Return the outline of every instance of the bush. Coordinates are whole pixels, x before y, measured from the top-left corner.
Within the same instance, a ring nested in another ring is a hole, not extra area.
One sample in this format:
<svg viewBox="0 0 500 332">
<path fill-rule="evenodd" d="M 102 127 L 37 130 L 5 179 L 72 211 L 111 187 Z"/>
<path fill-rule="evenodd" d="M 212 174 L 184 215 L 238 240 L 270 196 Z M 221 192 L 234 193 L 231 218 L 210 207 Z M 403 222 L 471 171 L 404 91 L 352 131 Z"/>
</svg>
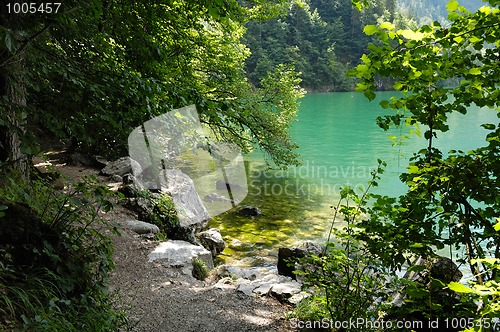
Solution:
<svg viewBox="0 0 500 332">
<path fill-rule="evenodd" d="M 209 269 L 205 263 L 200 259 L 196 258 L 192 260 L 193 270 L 192 272 L 192 276 L 199 280 L 204 280 L 208 277 L 209 271 Z"/>
<path fill-rule="evenodd" d="M 73 183 L 70 193 L 57 192 L 47 183 L 37 180 L 27 185 L 10 174 L 0 189 L 0 226 L 0 329 L 17 328 L 45 331 L 63 330 L 72 331 L 117 330 L 119 326 L 126 325 L 126 319 L 123 313 L 114 311 L 111 306 L 111 298 L 107 291 L 108 274 L 114 266 L 112 260 L 113 247 L 109 238 L 101 233 L 109 226 L 97 217 L 100 210 L 107 211 L 113 206 L 107 198 L 108 190 L 96 184 L 95 179 L 87 179 L 79 183 Z"/>
<path fill-rule="evenodd" d="M 137 203 L 139 207 L 139 218 L 145 221 L 157 225 L 164 237 L 174 233 L 179 224 L 179 221 L 174 203 L 171 196 L 165 193 L 153 193 L 147 190 L 145 190 L 138 193 Z"/>
<path fill-rule="evenodd" d="M 381 314 L 385 306 L 384 302 L 388 297 L 391 280 L 387 272 L 378 261 L 369 252 L 363 244 L 355 240 L 353 236 L 355 221 L 364 211 L 369 188 L 376 184 L 375 180 L 382 171 L 382 161 L 374 174 L 367 191 L 360 197 L 350 187 L 342 188 L 341 197 L 336 207 L 326 246 L 321 255 L 313 255 L 300 259 L 300 264 L 309 268 L 295 272 L 302 275 L 304 279 L 304 287 L 313 292 L 315 296 L 303 300 L 291 315 L 304 321 L 319 321 L 326 319 L 332 322 L 339 322 L 362 319 L 366 322 L 371 322 L 382 319 Z M 346 224 L 342 231 L 337 231 L 334 226 L 341 214 Z M 377 330 L 368 325 L 356 326 L 353 331 L 372 331 Z M 334 234 L 337 242 L 329 241 Z M 351 331 L 349 326 L 345 331 Z"/>
</svg>

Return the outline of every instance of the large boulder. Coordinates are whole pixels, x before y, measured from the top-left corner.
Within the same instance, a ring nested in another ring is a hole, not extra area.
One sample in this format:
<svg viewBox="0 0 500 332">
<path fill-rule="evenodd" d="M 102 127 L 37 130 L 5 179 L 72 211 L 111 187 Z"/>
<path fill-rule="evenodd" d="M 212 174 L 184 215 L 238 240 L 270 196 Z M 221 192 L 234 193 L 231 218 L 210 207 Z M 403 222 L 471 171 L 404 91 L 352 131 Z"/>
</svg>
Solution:
<svg viewBox="0 0 500 332">
<path fill-rule="evenodd" d="M 195 188 L 194 184 L 190 177 L 178 169 L 168 169 L 160 171 L 160 177 L 161 191 L 169 194 L 174 202 L 179 222 L 177 226 L 169 236 L 177 239 L 181 239 L 193 243 L 198 243 L 197 239 L 195 238 L 195 234 L 205 228 L 210 216 Z"/>
<path fill-rule="evenodd" d="M 225 249 L 226 245 L 219 230 L 215 228 L 211 228 L 198 234 L 198 238 L 201 244 L 207 249 L 211 251 L 214 257 L 221 253 Z"/>
<path fill-rule="evenodd" d="M 149 262 L 160 261 L 166 268 L 178 269 L 187 276 L 191 276 L 193 268 L 193 260 L 196 259 L 203 261 L 208 269 L 213 269 L 214 266 L 211 252 L 201 246 L 191 244 L 185 241 L 177 240 L 170 240 L 160 243 L 148 256 Z"/>
<path fill-rule="evenodd" d="M 322 252 L 322 248 L 316 243 L 310 241 L 306 241 L 300 245 L 291 248 L 287 248 L 283 247 L 278 249 L 278 261 L 277 266 L 279 274 L 290 277 L 295 280 L 297 276 L 293 272 L 302 268 L 297 264 L 299 259 L 311 255 L 321 256 Z"/>
<path fill-rule="evenodd" d="M 100 171 L 100 175 L 111 176 L 117 175 L 122 177 L 126 174 L 130 173 L 137 174 L 141 174 L 141 167 L 139 163 L 129 157 L 123 157 L 109 163 Z"/>
</svg>

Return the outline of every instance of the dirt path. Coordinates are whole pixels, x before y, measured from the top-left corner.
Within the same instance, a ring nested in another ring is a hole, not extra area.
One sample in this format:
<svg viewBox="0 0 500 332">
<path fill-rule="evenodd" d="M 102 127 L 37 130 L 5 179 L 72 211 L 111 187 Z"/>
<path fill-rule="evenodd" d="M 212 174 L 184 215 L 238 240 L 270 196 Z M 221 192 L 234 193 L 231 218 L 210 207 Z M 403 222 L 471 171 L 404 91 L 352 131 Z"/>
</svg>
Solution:
<svg viewBox="0 0 500 332">
<path fill-rule="evenodd" d="M 269 297 L 258 298 L 240 293 L 233 289 L 220 289 L 213 287 L 214 281 L 209 282 L 194 281 L 185 277 L 168 275 L 160 263 L 148 262 L 147 256 L 159 242 L 144 239 L 127 229 L 120 229 L 122 236 L 112 236 L 115 247 L 114 259 L 116 266 L 110 278 L 110 290 L 117 294 L 116 308 L 124 310 L 128 314 L 129 324 L 132 331 L 212 332 L 277 331 L 292 331 L 288 320 L 283 317 L 290 308 Z M 98 170 L 89 167 L 69 166 L 60 160 L 52 164 L 65 176 L 75 180 L 79 177 L 98 174 Z M 104 215 L 105 219 L 112 222 L 122 222 L 136 217 L 133 213 L 118 205 L 114 210 Z M 99 177 L 101 181 L 106 181 L 104 177 Z"/>
</svg>

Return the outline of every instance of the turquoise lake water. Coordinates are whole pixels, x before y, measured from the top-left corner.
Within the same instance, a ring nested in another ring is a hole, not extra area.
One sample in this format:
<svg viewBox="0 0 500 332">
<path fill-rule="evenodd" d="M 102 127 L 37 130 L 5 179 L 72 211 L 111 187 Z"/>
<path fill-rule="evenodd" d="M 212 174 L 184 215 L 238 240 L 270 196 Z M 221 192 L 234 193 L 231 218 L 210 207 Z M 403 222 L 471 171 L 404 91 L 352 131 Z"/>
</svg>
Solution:
<svg viewBox="0 0 500 332">
<path fill-rule="evenodd" d="M 378 105 L 378 101 L 392 97 L 392 92 L 379 93 L 375 101 L 369 102 L 361 93 L 336 93 L 309 94 L 303 98 L 297 120 L 291 131 L 292 136 L 298 144 L 302 167 L 293 167 L 286 171 L 269 171 L 258 152 L 247 157 L 249 194 L 241 204 L 256 206 L 262 210 L 262 217 L 243 217 L 231 212 L 215 217 L 210 224 L 220 229 L 229 246 L 220 258 L 230 261 L 236 260 L 242 265 L 266 265 L 275 263 L 278 247 L 294 245 L 305 240 L 324 241 L 332 219 L 332 206 L 337 203 L 340 187 L 348 185 L 359 190 L 366 188 L 371 172 L 377 165 L 377 158 L 387 162 L 386 170 L 375 192 L 395 196 L 405 192 L 405 186 L 399 180 L 399 174 L 405 171 L 409 158 L 415 152 L 426 147 L 426 141 L 421 137 L 410 135 L 411 128 L 406 127 L 384 131 L 377 126 L 375 121 L 377 117 L 389 113 Z M 466 151 L 486 144 L 485 139 L 487 132 L 479 124 L 499 122 L 495 111 L 471 107 L 467 115 L 452 114 L 449 118 L 450 131 L 439 135 L 435 142 L 435 146 L 446 152 L 452 149 Z M 394 137 L 411 136 L 401 144 L 394 145 Z M 426 128 L 420 128 L 423 134 Z"/>
</svg>

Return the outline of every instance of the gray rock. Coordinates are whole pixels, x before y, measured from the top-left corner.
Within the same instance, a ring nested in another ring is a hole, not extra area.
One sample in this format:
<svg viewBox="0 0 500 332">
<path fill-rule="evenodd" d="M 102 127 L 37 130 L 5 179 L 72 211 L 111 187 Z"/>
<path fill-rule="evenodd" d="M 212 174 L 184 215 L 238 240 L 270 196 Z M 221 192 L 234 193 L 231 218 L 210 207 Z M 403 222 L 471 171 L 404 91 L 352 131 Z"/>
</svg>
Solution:
<svg viewBox="0 0 500 332">
<path fill-rule="evenodd" d="M 182 273 L 188 276 L 192 276 L 193 265 L 192 263 L 193 259 L 198 259 L 204 262 L 209 269 L 213 269 L 213 261 L 211 252 L 202 247 L 184 241 L 176 240 L 170 240 L 160 243 L 148 256 L 149 262 L 160 261 L 168 268 L 180 269 Z"/>
<path fill-rule="evenodd" d="M 234 283 L 234 281 L 232 278 L 228 277 L 225 277 L 221 279 L 214 285 L 214 288 L 223 289 L 223 290 L 228 289 L 234 289 L 237 287 Z"/>
<path fill-rule="evenodd" d="M 198 234 L 198 238 L 201 244 L 207 249 L 211 251 L 214 257 L 221 253 L 225 249 L 226 245 L 219 230 L 215 228 L 212 228 L 206 231 L 205 231 Z"/>
<path fill-rule="evenodd" d="M 229 265 L 223 265 L 218 267 L 218 275 L 222 277 L 230 277 L 234 279 L 244 279 L 252 281 L 254 280 L 261 279 L 269 278 L 269 276 L 276 276 L 276 270 L 271 268 L 263 267 L 253 267 L 247 268 Z"/>
<path fill-rule="evenodd" d="M 137 196 L 138 193 L 145 190 L 145 186 L 144 185 L 141 181 L 131 174 L 129 173 L 130 174 L 125 174 L 122 179 L 123 184 L 120 190 L 125 196 L 129 197 L 133 197 Z"/>
<path fill-rule="evenodd" d="M 290 282 L 281 283 L 273 285 L 269 292 L 270 295 L 276 298 L 280 301 L 284 302 L 290 298 L 294 295 L 300 293 L 301 291 L 301 286 L 298 282 L 294 281 L 290 281 Z"/>
<path fill-rule="evenodd" d="M 141 166 L 134 160 L 129 157 L 122 157 L 115 161 L 108 163 L 100 172 L 101 175 L 110 176 L 116 175 L 123 176 L 128 173 L 132 173 L 137 174 L 141 173 Z"/>
<path fill-rule="evenodd" d="M 273 296 L 281 301 L 289 303 L 297 303 L 303 298 L 310 295 L 305 292 L 301 292 L 301 283 L 294 281 L 291 278 L 278 275 L 276 269 L 265 267 L 256 267 L 246 268 L 228 265 L 223 265 L 218 268 L 218 275 L 224 277 L 214 286 L 221 289 L 232 289 L 236 288 L 238 292 L 248 295 L 257 296 L 264 296 L 268 295 Z"/>
<path fill-rule="evenodd" d="M 249 296 L 253 295 L 253 291 L 257 286 L 254 284 L 247 282 L 240 282 L 237 287 L 237 291 L 243 293 L 248 296 Z"/>
<path fill-rule="evenodd" d="M 201 200 L 190 177 L 185 174 L 179 169 L 167 169 L 160 172 L 161 191 L 170 194 L 175 205 L 179 221 L 178 228 L 171 234 L 172 238 L 185 240 L 194 243 L 198 242 L 194 234 L 202 230 L 206 226 L 207 222 L 210 218 L 208 211 Z"/>
<path fill-rule="evenodd" d="M 263 282 L 257 287 L 253 290 L 253 293 L 260 296 L 268 295 L 270 290 L 275 284 L 276 283 L 270 282 Z"/>
<path fill-rule="evenodd" d="M 123 182 L 123 178 L 119 175 L 115 174 L 116 175 L 113 175 L 110 177 L 112 181 L 117 182 Z"/>
<path fill-rule="evenodd" d="M 286 300 L 291 304 L 296 305 L 302 300 L 311 296 L 311 294 L 303 291 L 293 295 L 289 298 Z"/>
<path fill-rule="evenodd" d="M 93 157 L 80 153 L 76 152 L 76 153 L 71 154 L 70 158 L 71 162 L 71 164 L 79 166 L 96 166 L 98 165 L 97 161 Z"/>
<path fill-rule="evenodd" d="M 158 226 L 152 224 L 137 220 L 129 220 L 127 221 L 126 222 L 126 226 L 133 231 L 139 234 L 146 234 L 150 233 L 155 234 L 159 232 L 159 230 Z"/>
<path fill-rule="evenodd" d="M 301 268 L 296 264 L 299 259 L 310 255 L 314 255 L 318 256 L 322 254 L 322 248 L 317 244 L 310 241 L 307 241 L 296 247 L 288 248 L 279 248 L 278 253 L 278 264 L 277 262 L 278 274 L 290 277 L 295 280 L 297 276 L 292 272 Z"/>
<path fill-rule="evenodd" d="M 420 256 L 412 265 L 421 265 L 425 267 L 423 270 L 417 272 L 415 271 L 406 272 L 404 278 L 412 281 L 427 289 L 436 301 L 436 303 L 445 303 L 449 304 L 458 303 L 460 300 L 460 296 L 450 290 L 433 287 L 432 279 L 437 279 L 446 284 L 453 282 L 459 282 L 463 275 L 456 264 L 451 259 L 446 257 L 439 256 L 428 260 Z M 395 294 L 393 297 L 392 303 L 397 306 L 404 305 L 405 293 L 404 289 Z"/>
<path fill-rule="evenodd" d="M 243 206 L 239 208 L 238 211 L 239 214 L 247 217 L 258 216 L 262 215 L 262 214 L 261 210 L 257 207 L 249 206 Z"/>
</svg>

